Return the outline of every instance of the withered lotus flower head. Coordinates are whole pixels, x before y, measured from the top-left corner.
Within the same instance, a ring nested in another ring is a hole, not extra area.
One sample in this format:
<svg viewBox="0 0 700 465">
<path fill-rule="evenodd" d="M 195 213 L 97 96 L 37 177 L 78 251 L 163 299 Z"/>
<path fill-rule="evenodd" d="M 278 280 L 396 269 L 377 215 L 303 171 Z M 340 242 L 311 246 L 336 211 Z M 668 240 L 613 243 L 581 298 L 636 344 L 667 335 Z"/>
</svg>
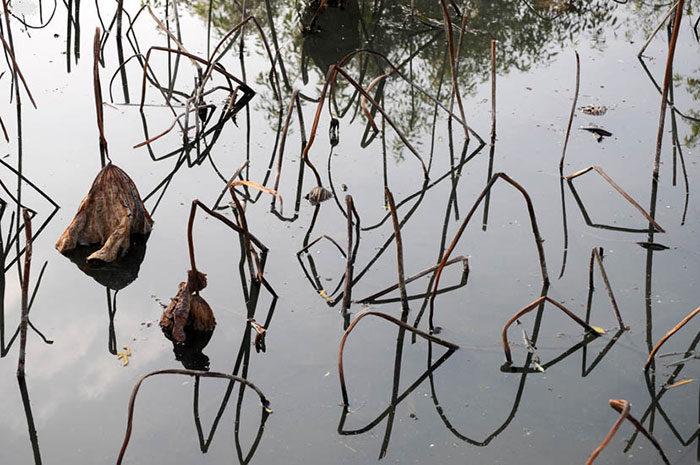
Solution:
<svg viewBox="0 0 700 465">
<path fill-rule="evenodd" d="M 165 335 L 170 339 L 179 343 L 185 342 L 187 338 L 186 333 L 187 328 L 200 332 L 212 332 L 215 326 L 215 318 L 210 306 L 197 292 L 206 287 L 207 283 L 206 275 L 200 272 L 189 271 L 187 282 L 181 282 L 176 296 L 172 298 L 170 304 L 164 309 L 159 324 Z"/>
<path fill-rule="evenodd" d="M 310 205 L 316 206 L 325 201 L 333 197 L 332 192 L 325 188 L 321 186 L 316 186 L 304 197 L 312 204 Z"/>
<path fill-rule="evenodd" d="M 112 263 L 119 255 L 120 251 L 126 251 L 130 244 L 131 234 L 149 235 L 153 222 L 142 201 L 135 185 L 128 175 L 115 165 L 109 163 L 98 173 L 87 195 L 81 203 L 73 220 L 61 236 L 55 246 L 61 253 L 66 253 L 79 245 L 102 244 L 101 248 L 86 258 L 90 260 L 96 259 Z"/>
</svg>

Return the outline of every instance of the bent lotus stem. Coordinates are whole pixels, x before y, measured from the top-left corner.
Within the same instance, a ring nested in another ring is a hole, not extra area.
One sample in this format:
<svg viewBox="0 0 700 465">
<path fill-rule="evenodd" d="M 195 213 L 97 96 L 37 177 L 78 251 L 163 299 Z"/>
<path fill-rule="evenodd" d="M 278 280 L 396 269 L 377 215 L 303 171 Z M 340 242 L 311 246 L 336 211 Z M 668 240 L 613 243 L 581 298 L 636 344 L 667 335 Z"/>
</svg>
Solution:
<svg viewBox="0 0 700 465">
<path fill-rule="evenodd" d="M 594 289 L 593 278 L 593 268 L 594 260 L 598 263 L 605 288 L 611 304 L 612 309 L 618 323 L 618 327 L 620 330 L 624 330 L 625 326 L 622 320 L 617 303 L 612 290 L 606 271 L 603 264 L 602 258 L 598 249 L 594 247 L 591 252 L 589 268 L 589 289 Z"/>
<path fill-rule="evenodd" d="M 167 374 L 171 374 L 201 377 L 220 378 L 242 383 L 255 391 L 258 395 L 263 409 L 269 413 L 272 411 L 269 408 L 270 403 L 261 390 L 256 385 L 244 378 L 219 372 L 209 372 L 181 369 L 165 369 L 152 372 L 141 376 L 135 385 L 133 389 L 129 400 L 127 426 L 124 439 L 117 460 L 117 465 L 121 465 L 124 456 L 131 436 L 134 411 L 136 397 L 142 384 L 147 378 L 158 375 Z"/>
<path fill-rule="evenodd" d="M 201 208 L 203 211 L 221 221 L 227 226 L 248 239 L 260 249 L 265 254 L 269 249 L 258 239 L 247 231 L 235 224 L 231 220 L 209 208 L 197 199 L 192 201 L 192 202 L 188 225 L 187 234 L 189 254 L 191 269 L 196 277 L 197 271 L 195 257 L 193 234 L 193 228 L 197 207 Z M 259 276 L 261 273 L 255 273 Z"/>
<path fill-rule="evenodd" d="M 370 315 L 380 317 L 415 334 L 429 341 L 443 346 L 451 350 L 457 350 L 459 346 L 453 343 L 436 337 L 430 334 L 424 332 L 387 314 L 374 311 L 365 311 L 358 314 L 344 333 L 340 343 L 338 355 L 338 369 L 343 401 L 343 405 L 347 406 L 349 405 L 344 373 L 343 362 L 344 348 L 347 339 L 357 324 L 365 317 Z"/>
<path fill-rule="evenodd" d="M 629 421 L 633 426 L 647 438 L 658 451 L 664 463 L 669 465 L 669 461 L 658 442 L 653 436 L 644 426 L 629 413 L 630 409 L 630 405 L 628 401 L 624 400 L 609 400 L 610 407 L 617 411 L 621 415 L 613 425 L 601 444 L 593 451 L 586 462 L 586 465 L 592 465 L 596 458 L 609 443 L 612 439 L 625 419 Z"/>
<path fill-rule="evenodd" d="M 502 342 L 506 360 L 508 365 L 512 365 L 512 358 L 507 333 L 509 327 L 518 319 L 540 305 L 544 302 L 549 302 L 562 311 L 579 325 L 592 334 L 598 337 L 598 332 L 588 324 L 577 316 L 564 306 L 558 302 L 546 296 L 542 296 L 522 309 L 517 313 L 511 317 L 505 325 L 502 331 Z"/>
<path fill-rule="evenodd" d="M 547 285 L 549 281 L 544 252 L 542 244 L 543 240 L 540 235 L 536 219 L 533 205 L 529 195 L 524 188 L 505 173 L 500 172 L 493 175 L 484 189 L 474 203 L 461 224 L 447 250 L 444 254 L 439 264 L 433 286 L 433 290 L 430 297 L 429 326 L 432 333 L 434 326 L 433 320 L 434 310 L 434 304 L 442 272 L 461 237 L 474 214 L 482 201 L 486 196 L 497 181 L 501 179 L 516 188 L 522 195 L 526 203 L 538 254 L 543 284 Z"/>
<path fill-rule="evenodd" d="M 684 318 L 673 328 L 665 335 L 664 335 L 654 347 L 648 357 L 645 363 L 644 367 L 644 371 L 647 372 L 654 357 L 664 343 L 678 331 L 683 327 L 694 317 L 700 312 L 700 307 L 698 307 L 689 314 Z"/>
<path fill-rule="evenodd" d="M 635 207 L 656 230 L 658 232 L 665 233 L 665 231 L 647 212 L 644 208 L 640 205 L 625 191 L 597 165 L 591 165 L 591 166 L 566 176 L 567 182 L 571 183 L 574 179 L 587 173 L 593 170 L 600 174 L 607 182 L 631 204 Z"/>
</svg>

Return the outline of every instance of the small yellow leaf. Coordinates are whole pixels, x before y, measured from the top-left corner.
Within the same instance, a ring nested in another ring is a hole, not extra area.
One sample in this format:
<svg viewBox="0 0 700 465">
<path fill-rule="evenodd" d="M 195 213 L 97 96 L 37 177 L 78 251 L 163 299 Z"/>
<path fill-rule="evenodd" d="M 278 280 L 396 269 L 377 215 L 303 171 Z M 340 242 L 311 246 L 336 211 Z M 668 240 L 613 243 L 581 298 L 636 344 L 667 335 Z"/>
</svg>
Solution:
<svg viewBox="0 0 700 465">
<path fill-rule="evenodd" d="M 324 375 L 324 377 L 326 377 L 330 376 L 330 372 L 326 372 Z"/>
<path fill-rule="evenodd" d="M 598 334 L 604 335 L 608 332 L 604 329 L 596 326 L 591 326 Z"/>
<path fill-rule="evenodd" d="M 665 386 L 666 389 L 670 389 L 695 381 L 695 379 L 687 379 L 680 381 L 670 385 Z"/>
<path fill-rule="evenodd" d="M 332 303 L 334 302 L 334 299 L 328 296 L 326 291 L 327 290 L 323 289 L 319 292 L 320 296 L 326 300 L 327 302 Z"/>
</svg>

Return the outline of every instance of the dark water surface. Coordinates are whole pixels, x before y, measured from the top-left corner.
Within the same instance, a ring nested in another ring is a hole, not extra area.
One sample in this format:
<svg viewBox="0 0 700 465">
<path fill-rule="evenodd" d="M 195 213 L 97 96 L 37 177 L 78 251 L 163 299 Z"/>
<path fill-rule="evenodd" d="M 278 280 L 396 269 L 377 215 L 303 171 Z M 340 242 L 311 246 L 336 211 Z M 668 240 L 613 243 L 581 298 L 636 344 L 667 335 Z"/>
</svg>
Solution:
<svg viewBox="0 0 700 465">
<path fill-rule="evenodd" d="M 155 46 L 177 48 L 139 2 L 124 1 L 119 33 L 117 3 L 71 1 L 56 5 L 26 0 L 8 5 L 17 63 L 37 104 L 36 110 L 20 86 L 20 128 L 10 65 L 3 65 L 1 117 L 9 137 L 0 167 L 5 273 L 2 358 L 0 364 L 0 464 L 115 464 L 124 437 L 130 392 L 141 375 L 167 368 L 204 369 L 248 378 L 266 394 L 272 414 L 263 409 L 255 392 L 222 379 L 160 374 L 144 381 L 135 404 L 133 429 L 124 464 L 252 463 L 271 464 L 374 463 L 583 464 L 619 417 L 607 401 L 629 400 L 632 415 L 651 431 L 672 464 L 695 464 L 700 456 L 698 360 L 666 366 L 692 354 L 699 340 L 698 320 L 692 320 L 662 347 L 653 369 L 645 376 L 643 365 L 658 340 L 700 304 L 700 209 L 697 196 L 700 81 L 697 1 L 685 1 L 673 66 L 672 105 L 666 112 L 658 185 L 651 180 L 670 30 L 664 24 L 639 60 L 639 50 L 672 4 L 657 2 L 572 1 L 446 2 L 457 48 L 462 14 L 468 16 L 456 76 L 466 119 L 473 132 L 466 143 L 456 99 L 451 105 L 452 73 L 440 2 L 333 1 L 313 19 L 319 2 L 155 2 L 152 11 L 191 55 L 207 60 L 223 36 L 249 14 L 256 18 L 274 58 L 274 71 L 254 21 L 216 52 L 222 66 L 256 93 L 247 105 L 198 142 L 193 113 L 187 142 L 179 125 L 146 148 L 133 146 L 170 128 L 175 116 L 163 99 L 173 81 L 173 110 L 179 114 L 201 77 L 188 57 L 153 50 L 149 69 L 164 89 L 162 95 L 149 78 L 143 112 L 139 111 L 143 65 L 134 55 Z M 101 167 L 93 88 L 93 35 L 97 26 L 111 31 L 103 40 L 102 84 L 105 134 L 111 159 L 132 177 L 156 223 L 146 246 L 131 246 L 123 267 L 78 266 L 53 248 Z M 186 228 L 193 198 L 239 224 L 225 185 L 245 160 L 249 161 L 240 178 L 274 188 L 282 135 L 293 91 L 298 91 L 303 134 L 295 105 L 285 141 L 278 190 L 285 207 L 271 210 L 272 195 L 237 186 L 250 232 L 269 248 L 263 272 L 277 299 L 250 272 L 242 236 L 200 209 L 193 230 L 198 269 L 209 276 L 203 293 L 218 322 L 206 348 L 184 350 L 163 337 L 157 319 L 190 268 Z M 501 179 L 477 209 L 450 257 L 468 257 L 443 271 L 433 317 L 441 338 L 460 347 L 452 352 L 373 315 L 362 319 L 348 337 L 343 355 L 348 404 L 344 408 L 337 362 L 343 331 L 364 310 L 385 313 L 427 332 L 433 272 L 407 285 L 409 313 L 403 313 L 398 289 L 368 304 L 354 303 L 342 314 L 347 229 L 345 195 L 351 195 L 360 219 L 351 296 L 356 301 L 397 283 L 396 243 L 384 186 L 396 199 L 407 278 L 438 263 L 493 173 L 504 172 L 523 187 L 531 197 L 550 284 L 546 287 L 524 196 Z M 29 317 L 52 345 L 29 328 L 24 383 L 15 377 L 20 339 L 6 348 L 20 321 L 21 294 L 16 255 L 16 204 L 19 168 L 22 204 L 35 211 L 34 230 L 48 220 L 33 244 L 30 295 L 44 262 L 48 262 Z M 310 134 L 328 68 L 357 48 L 383 53 L 402 73 L 372 82 L 391 70 L 379 56 L 361 52 L 342 66 L 381 106 L 387 118 L 371 108 L 378 131 L 374 132 L 353 88 L 342 75 L 322 109 L 308 157 L 334 197 L 316 207 L 303 197 L 318 183 L 300 155 Z M 662 464 L 652 444 L 626 421 L 595 463 Z M 511 316 L 544 294 L 607 333 L 596 339 L 549 302 L 521 318 L 508 331 L 513 364 L 507 367 L 500 334 Z M 204 131 L 215 127 L 231 94 L 223 74 L 215 70 L 200 104 L 215 105 Z M 661 233 L 594 170 L 568 183 L 560 177 L 597 164 L 666 231 Z M 588 288 L 591 250 L 602 249 L 603 264 L 626 330 L 620 331 L 597 262 L 593 269 L 594 289 Z M 562 172 L 558 170 L 576 83 L 576 49 L 580 55 L 580 88 Z M 496 143 L 491 142 L 491 39 L 496 39 Z M 266 352 L 256 352 L 250 317 L 266 327 Z M 597 127 L 613 133 L 600 142 L 582 127 Z M 337 145 L 328 137 L 332 118 L 339 121 Z M 606 106 L 604 115 L 588 115 L 579 107 Z M 132 352 L 127 367 L 115 355 L 126 347 Z M 523 330 L 536 349 L 529 354 Z M 297 254 L 320 235 L 325 238 Z M 667 247 L 641 247 L 638 241 Z"/>
</svg>

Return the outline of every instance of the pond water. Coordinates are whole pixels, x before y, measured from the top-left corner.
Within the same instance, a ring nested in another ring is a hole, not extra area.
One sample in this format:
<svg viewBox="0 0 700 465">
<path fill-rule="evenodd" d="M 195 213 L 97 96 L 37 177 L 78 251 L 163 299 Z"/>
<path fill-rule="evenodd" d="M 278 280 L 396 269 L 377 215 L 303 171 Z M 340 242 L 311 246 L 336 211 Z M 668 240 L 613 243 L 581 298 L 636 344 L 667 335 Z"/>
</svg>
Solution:
<svg viewBox="0 0 700 465">
<path fill-rule="evenodd" d="M 653 435 L 671 464 L 688 464 L 700 461 L 700 376 L 696 353 L 699 320 L 692 320 L 664 343 L 647 373 L 643 365 L 660 339 L 700 304 L 700 206 L 695 181 L 700 175 L 700 51 L 697 1 L 685 0 L 677 38 L 656 183 L 653 169 L 670 35 L 668 2 L 559 1 L 525 2 L 445 1 L 372 1 L 274 1 L 155 2 L 143 10 L 139 2 L 53 3 L 26 0 L 7 4 L 1 31 L 27 84 L 14 85 L 9 54 L 0 81 L 6 91 L 0 113 L 8 137 L 0 163 L 5 304 L 0 311 L 0 464 L 116 464 L 126 431 L 130 395 L 140 376 L 162 369 L 189 369 L 245 377 L 264 393 L 269 410 L 250 387 L 219 378 L 168 373 L 146 378 L 137 394 L 124 464 L 291 463 L 585 463 L 619 417 L 608 400 L 625 399 L 634 417 Z M 99 72 L 109 158 L 132 177 L 155 223 L 146 245 L 136 240 L 115 266 L 70 259 L 53 248 L 102 166 L 95 106 L 93 41 L 96 27 L 101 29 Z M 192 228 L 197 269 L 207 274 L 208 286 L 200 292 L 213 309 L 217 325 L 210 339 L 175 345 L 159 329 L 159 316 L 191 269 L 187 230 L 193 199 L 251 233 L 268 251 L 247 242 L 245 236 L 199 207 Z M 626 420 L 595 463 L 655 464 L 664 462 L 652 442 Z M 21 338 L 11 339 L 21 320 L 24 234 L 17 201 L 34 213 L 29 295 L 32 299 L 24 378 L 16 377 Z M 395 231 L 384 188 L 393 194 L 400 233 L 406 300 L 401 299 Z M 551 299 L 518 319 L 507 332 L 512 363 L 507 365 L 501 334 L 510 317 L 542 296 Z M 431 325 L 430 311 L 436 266 L 443 259 L 457 259 L 441 272 Z M 389 315 L 439 339 L 433 343 L 375 314 Z M 304 197 L 319 184 L 335 195 L 316 206 Z M 233 178 L 276 190 L 282 201 L 248 183 L 235 186 L 237 206 L 226 187 Z M 364 50 L 343 61 L 330 89 L 323 88 L 329 68 L 355 49 Z M 343 310 L 347 265 L 351 264 L 351 304 Z M 266 328 L 263 352 L 254 327 L 249 318 Z M 531 198 L 532 217 L 523 193 L 507 183 L 512 178 Z M 344 386 L 339 376 L 339 349 L 343 340 Z M 638 59 L 638 54 L 661 21 L 665 21 Z M 559 303 L 584 322 L 577 322 L 555 306 Z M 348 194 L 356 211 L 348 226 Z M 363 317 L 344 340 L 347 327 L 367 310 Z M 228 35 L 249 14 L 255 19 Z M 479 197 L 495 173 L 493 190 Z M 565 178 L 592 166 L 600 167 L 577 177 Z M 371 97 L 363 100 L 353 81 Z M 448 39 L 445 11 L 452 25 Z"/>
</svg>

